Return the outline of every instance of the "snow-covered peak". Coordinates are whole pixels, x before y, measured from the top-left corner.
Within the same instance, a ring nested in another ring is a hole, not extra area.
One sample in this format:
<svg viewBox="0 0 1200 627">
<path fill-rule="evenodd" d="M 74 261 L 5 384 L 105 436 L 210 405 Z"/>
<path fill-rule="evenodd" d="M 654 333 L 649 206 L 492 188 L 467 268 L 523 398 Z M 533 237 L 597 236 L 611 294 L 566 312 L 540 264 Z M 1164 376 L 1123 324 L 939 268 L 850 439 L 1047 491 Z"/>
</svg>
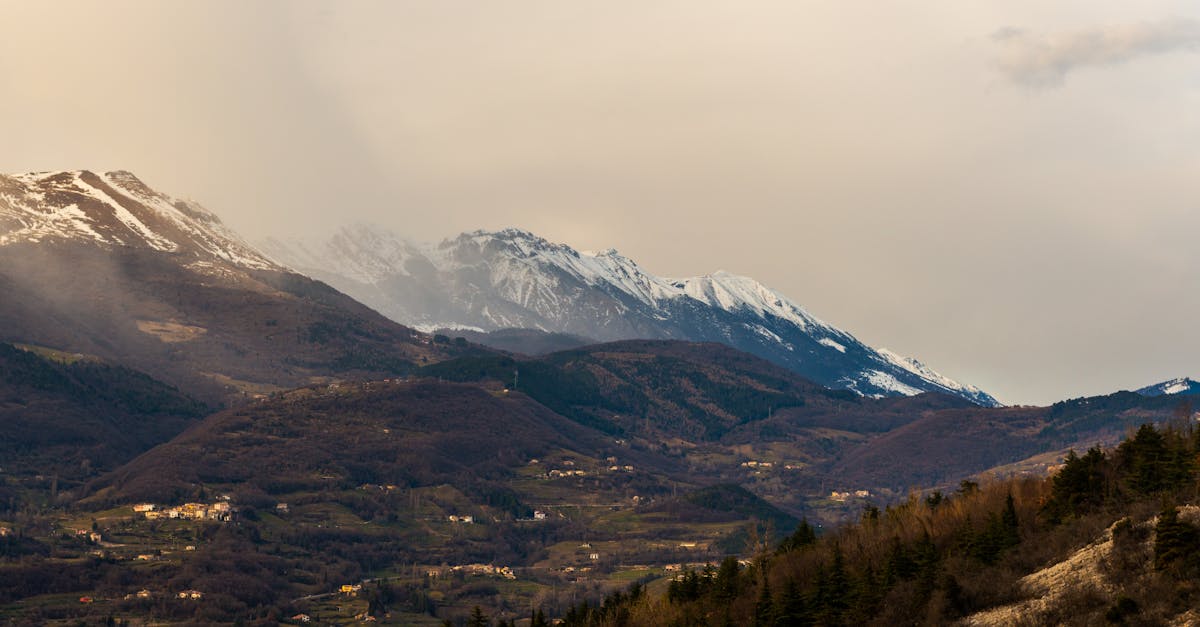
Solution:
<svg viewBox="0 0 1200 627">
<path fill-rule="evenodd" d="M 714 273 L 698 277 L 672 280 L 670 283 L 680 289 L 687 297 L 730 312 L 749 311 L 760 317 L 775 317 L 791 322 L 802 329 L 812 328 L 843 335 L 839 331 L 812 315 L 778 291 L 774 290 L 751 278 L 719 270 Z"/>
<path fill-rule="evenodd" d="M 821 382 L 873 396 L 937 391 L 955 394 L 989 406 L 997 402 L 973 386 L 961 385 L 914 360 L 879 352 L 813 315 L 781 293 L 751 278 L 723 271 L 689 278 L 670 279 L 657 276 L 614 249 L 586 253 L 517 228 L 472 231 L 444 240 L 435 246 L 418 245 L 373 229 L 349 228 L 320 245 L 267 248 L 284 262 L 332 283 L 402 323 L 425 328 L 472 327 L 489 330 L 518 327 L 568 333 L 605 340 L 650 338 L 722 342 L 771 360 Z M 410 271 L 419 261 L 421 273 Z"/>
<path fill-rule="evenodd" d="M 947 390 L 966 393 L 972 395 L 980 395 L 984 393 L 976 386 L 962 384 L 939 373 L 916 359 L 899 355 L 886 348 L 878 348 L 877 352 L 891 363 Z"/>
<path fill-rule="evenodd" d="M 569 254 L 576 252 L 569 247 L 561 244 L 556 244 L 523 229 L 510 227 L 499 231 L 480 230 L 461 234 L 454 238 L 443 241 L 437 248 L 444 249 L 460 248 L 469 243 L 483 249 L 491 247 L 500 247 L 527 257 L 542 253 L 554 251 L 563 252 Z"/>
<path fill-rule="evenodd" d="M 1188 377 L 1181 377 L 1139 389 L 1137 393 L 1147 396 L 1176 395 L 1196 395 L 1200 394 L 1200 383 Z"/>
<path fill-rule="evenodd" d="M 802 329 L 819 329 L 834 335 L 843 334 L 809 313 L 781 293 L 766 286 L 753 279 L 720 270 L 711 274 L 683 279 L 670 279 L 659 277 L 645 271 L 633 260 L 610 248 L 598 253 L 578 251 L 568 245 L 554 243 L 522 229 L 509 228 L 499 231 L 475 231 L 444 242 L 439 248 L 444 250 L 469 241 L 485 249 L 490 245 L 504 246 L 518 257 L 544 266 L 558 268 L 589 285 L 612 287 L 649 305 L 660 306 L 665 299 L 689 298 L 709 306 L 732 312 L 751 312 L 760 318 L 773 317 L 791 322 Z"/>
<path fill-rule="evenodd" d="M 273 268 L 277 266 L 222 224 L 216 215 L 194 202 L 175 199 L 155 191 L 127 170 L 99 173 L 87 170 L 27 173 L 0 177 L 0 246 L 26 242 L 84 240 L 104 245 L 146 248 L 163 252 L 187 254 L 210 260 L 215 259 L 249 268 Z"/>
</svg>

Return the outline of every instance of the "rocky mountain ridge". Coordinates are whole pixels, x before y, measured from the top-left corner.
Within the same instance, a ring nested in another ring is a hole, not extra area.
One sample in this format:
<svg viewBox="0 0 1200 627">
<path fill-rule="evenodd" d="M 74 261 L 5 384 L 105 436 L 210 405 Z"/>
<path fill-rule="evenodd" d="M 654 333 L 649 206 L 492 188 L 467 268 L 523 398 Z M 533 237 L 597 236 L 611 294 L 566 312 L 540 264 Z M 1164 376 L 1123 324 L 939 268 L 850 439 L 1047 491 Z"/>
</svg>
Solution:
<svg viewBox="0 0 1200 627">
<path fill-rule="evenodd" d="M 627 339 L 670 339 L 720 342 L 775 362 L 824 385 L 868 396 L 910 395 L 928 391 L 946 392 L 989 407 L 1001 404 L 982 390 L 941 375 L 918 361 L 863 344 L 852 335 L 820 319 L 784 295 L 750 278 L 722 271 L 690 278 L 674 279 L 656 276 L 613 249 L 597 253 L 582 252 L 519 229 L 466 232 L 432 247 L 415 244 L 378 227 L 356 226 L 343 229 L 321 244 L 269 240 L 261 246 L 267 254 L 298 271 L 327 282 L 399 322 L 423 329 L 463 329 L 477 332 L 521 328 L 577 335 L 604 341 Z"/>
</svg>

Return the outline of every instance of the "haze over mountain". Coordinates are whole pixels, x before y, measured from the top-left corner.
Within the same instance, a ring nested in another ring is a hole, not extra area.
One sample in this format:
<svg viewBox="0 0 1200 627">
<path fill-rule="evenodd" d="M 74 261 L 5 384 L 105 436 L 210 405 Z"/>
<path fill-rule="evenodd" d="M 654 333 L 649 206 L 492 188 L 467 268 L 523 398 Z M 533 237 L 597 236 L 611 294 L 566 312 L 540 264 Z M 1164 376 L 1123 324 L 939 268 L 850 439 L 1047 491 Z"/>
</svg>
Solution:
<svg viewBox="0 0 1200 627">
<path fill-rule="evenodd" d="M 428 338 L 387 319 L 325 285 L 292 272 L 262 256 L 200 205 L 155 192 L 130 173 L 74 171 L 0 176 L 0 339 L 93 356 L 141 370 L 210 401 L 310 383 L 331 376 L 402 372 L 447 353 L 448 347 L 432 346 Z"/>
<path fill-rule="evenodd" d="M 1041 407 L 979 408 L 983 395 L 885 351 L 870 348 L 756 281 L 722 272 L 690 279 L 657 278 L 617 252 L 582 253 L 518 230 L 467 233 L 431 249 L 366 237 L 341 241 L 348 250 L 332 267 L 361 279 L 348 287 L 378 306 L 421 316 L 426 328 L 451 326 L 520 346 L 569 347 L 536 357 L 496 351 L 404 327 L 321 282 L 296 274 L 248 245 L 205 209 L 152 191 L 130 173 L 47 172 L 0 178 L 0 287 L 0 422 L 5 428 L 0 488 L 0 613 L 30 624 L 108 614 L 208 623 L 294 615 L 300 608 L 344 621 L 371 613 L 406 625 L 431 618 L 464 618 L 474 604 L 502 613 L 542 605 L 559 618 L 582 596 L 676 569 L 744 554 L 757 538 L 774 543 L 804 516 L 830 525 L 858 516 L 869 503 L 894 503 L 918 485 L 944 490 L 977 473 L 1044 473 L 1065 448 L 1111 443 L 1135 425 L 1185 417 L 1191 406 L 1170 394 L 1191 385 L 1187 380 L 1164 383 L 1157 397 L 1126 392 Z M 188 520 L 208 505 L 192 502 L 169 514 L 133 510 L 214 498 L 226 504 L 222 520 Z M 385 572 L 393 587 L 324 604 L 343 581 L 376 582 Z M 515 589 L 449 574 L 451 566 L 519 582 Z M 385 286 L 421 297 L 393 303 Z M 630 334 L 656 337 L 577 345 Z M 142 590 L 166 603 L 141 604 Z"/>
<path fill-rule="evenodd" d="M 909 395 L 925 391 L 943 391 L 989 407 L 1000 404 L 984 391 L 943 376 L 918 361 L 865 345 L 848 333 L 817 318 L 784 295 L 752 279 L 720 271 L 692 278 L 673 279 L 656 276 L 613 249 L 598 253 L 582 252 L 518 229 L 464 233 L 434 246 L 417 245 L 383 229 L 356 225 L 341 230 L 326 241 L 314 244 L 268 240 L 261 246 L 269 255 L 301 272 L 328 282 L 398 322 L 427 330 L 460 328 L 475 331 L 524 328 L 582 336 L 603 341 L 639 338 L 721 342 L 772 361 L 824 385 L 868 396 Z"/>
</svg>

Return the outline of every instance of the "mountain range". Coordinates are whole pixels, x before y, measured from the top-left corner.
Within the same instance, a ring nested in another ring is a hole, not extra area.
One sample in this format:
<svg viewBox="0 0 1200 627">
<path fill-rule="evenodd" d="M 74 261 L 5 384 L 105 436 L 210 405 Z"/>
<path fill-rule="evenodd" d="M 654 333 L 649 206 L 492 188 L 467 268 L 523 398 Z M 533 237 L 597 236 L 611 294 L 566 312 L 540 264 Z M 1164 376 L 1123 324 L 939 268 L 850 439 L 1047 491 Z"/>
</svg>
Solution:
<svg viewBox="0 0 1200 627">
<path fill-rule="evenodd" d="M 983 406 L 1001 405 L 988 393 L 944 376 L 916 360 L 864 344 L 849 333 L 819 319 L 781 293 L 750 278 L 720 271 L 698 277 L 675 279 L 656 276 L 613 249 L 598 253 L 582 252 L 518 229 L 467 232 L 433 246 L 415 244 L 385 230 L 361 225 L 345 228 L 319 244 L 269 239 L 260 246 L 270 256 L 300 272 L 329 283 L 400 323 L 427 330 L 462 330 L 482 343 L 490 343 L 484 333 L 519 328 L 607 341 L 627 339 L 666 339 L 723 343 L 771 361 L 824 385 L 872 397 L 907 395 L 933 391 L 956 395 Z M 503 339 L 505 348 L 521 347 Z"/>
<path fill-rule="evenodd" d="M 1142 423 L 1185 422 L 1190 379 L 1041 407 L 991 407 L 993 398 L 882 349 L 872 349 L 752 279 L 721 273 L 679 280 L 655 277 L 615 251 L 586 254 L 518 230 L 468 233 L 433 247 L 414 246 L 378 230 L 348 229 L 321 251 L 276 243 L 261 253 L 200 206 L 155 192 L 130 173 L 76 171 L 0 177 L 0 545 L 0 616 L 26 625 L 115 615 L 206 624 L 245 619 L 271 625 L 300 611 L 323 614 L 318 622 L 351 622 L 369 614 L 407 625 L 466 619 L 474 604 L 510 614 L 540 605 L 562 618 L 568 605 L 638 578 L 670 577 L 668 567 L 711 562 L 775 542 L 804 516 L 821 527 L 856 518 L 873 506 L 898 503 L 917 486 L 948 491 L 966 478 L 1043 475 L 1070 449 L 1110 444 Z M 215 499 L 228 503 L 236 524 L 143 517 L 133 504 L 200 505 Z M 329 603 L 339 582 L 392 581 Z M 178 592 L 201 592 L 204 603 L 176 602 Z"/>
</svg>

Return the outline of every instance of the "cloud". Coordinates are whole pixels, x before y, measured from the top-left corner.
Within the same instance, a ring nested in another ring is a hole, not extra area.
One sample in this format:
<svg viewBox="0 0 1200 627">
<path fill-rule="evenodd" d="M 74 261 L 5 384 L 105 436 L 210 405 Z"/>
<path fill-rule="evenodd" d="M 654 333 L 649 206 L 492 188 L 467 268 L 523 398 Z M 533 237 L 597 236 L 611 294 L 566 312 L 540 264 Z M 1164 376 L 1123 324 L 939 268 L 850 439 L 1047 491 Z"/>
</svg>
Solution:
<svg viewBox="0 0 1200 627">
<path fill-rule="evenodd" d="M 1200 21 L 1183 18 L 1169 18 L 1160 21 L 1115 25 L 1048 35 L 1038 35 L 1020 29 L 1006 28 L 996 32 L 991 38 L 1003 48 L 998 61 L 999 69 L 1013 81 L 1031 87 L 1055 87 L 1061 85 L 1068 74 L 1078 68 L 1112 66 L 1145 56 L 1181 51 L 1200 51 Z"/>
</svg>

